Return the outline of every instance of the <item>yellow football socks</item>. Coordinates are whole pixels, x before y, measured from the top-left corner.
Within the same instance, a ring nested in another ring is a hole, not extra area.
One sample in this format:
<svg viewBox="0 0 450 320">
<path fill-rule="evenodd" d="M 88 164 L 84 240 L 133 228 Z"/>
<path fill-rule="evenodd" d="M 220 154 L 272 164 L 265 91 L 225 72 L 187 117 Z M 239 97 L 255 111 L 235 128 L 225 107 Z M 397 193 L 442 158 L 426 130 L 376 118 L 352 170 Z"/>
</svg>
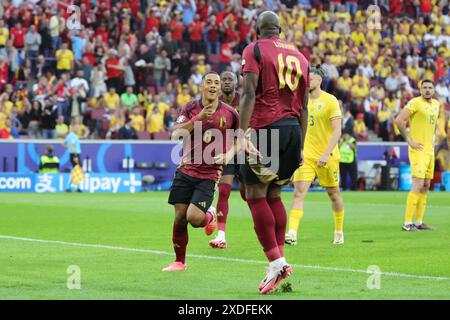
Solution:
<svg viewBox="0 0 450 320">
<path fill-rule="evenodd" d="M 413 216 L 416 211 L 419 200 L 419 194 L 416 193 L 411 191 L 408 195 L 407 200 L 405 218 L 405 225 L 412 224 L 412 220 Z"/>
<path fill-rule="evenodd" d="M 420 193 L 418 194 L 417 209 L 415 219 L 415 223 L 417 224 L 421 224 L 423 221 L 423 219 L 426 207 L 426 202 L 427 194 L 425 193 Z"/>
<path fill-rule="evenodd" d="M 289 224 L 289 231 L 297 231 L 303 216 L 304 212 L 303 210 L 291 209 L 290 213 Z"/>
<path fill-rule="evenodd" d="M 335 231 L 337 232 L 341 232 L 343 231 L 344 215 L 344 210 L 340 211 L 333 211 L 333 215 L 335 224 Z"/>
</svg>

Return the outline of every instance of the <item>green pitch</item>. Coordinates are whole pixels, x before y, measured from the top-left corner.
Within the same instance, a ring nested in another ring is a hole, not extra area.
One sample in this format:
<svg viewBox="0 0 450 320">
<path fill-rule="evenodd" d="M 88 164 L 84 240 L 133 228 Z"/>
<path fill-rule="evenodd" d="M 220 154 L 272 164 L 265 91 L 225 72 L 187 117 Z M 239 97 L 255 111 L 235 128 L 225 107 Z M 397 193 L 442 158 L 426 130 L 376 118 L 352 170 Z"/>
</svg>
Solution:
<svg viewBox="0 0 450 320">
<path fill-rule="evenodd" d="M 294 272 L 290 280 L 292 292 L 275 292 L 266 296 L 259 296 L 257 287 L 265 273 L 266 263 L 255 234 L 247 205 L 241 201 L 238 193 L 232 192 L 227 233 L 229 248 L 224 250 L 210 248 L 202 229 L 189 228 L 188 270 L 180 273 L 164 273 L 160 270 L 174 259 L 171 244 L 173 209 L 166 203 L 167 192 L 125 195 L 59 194 L 55 195 L 21 194 L 0 194 L 0 299 L 450 299 L 450 193 L 431 193 L 428 198 L 428 208 L 425 216 L 427 224 L 436 227 L 435 231 L 401 232 L 406 193 L 344 193 L 345 209 L 345 245 L 332 246 L 333 222 L 326 193 L 310 193 L 307 198 L 305 213 L 297 246 L 285 248 L 288 262 L 294 265 Z M 79 266 L 81 289 L 67 289 L 69 266 Z M 367 283 L 376 285 L 373 274 L 366 273 L 368 266 L 377 266 L 381 272 L 379 289 L 369 289 Z M 289 207 L 292 193 L 284 193 L 285 204 Z"/>
</svg>

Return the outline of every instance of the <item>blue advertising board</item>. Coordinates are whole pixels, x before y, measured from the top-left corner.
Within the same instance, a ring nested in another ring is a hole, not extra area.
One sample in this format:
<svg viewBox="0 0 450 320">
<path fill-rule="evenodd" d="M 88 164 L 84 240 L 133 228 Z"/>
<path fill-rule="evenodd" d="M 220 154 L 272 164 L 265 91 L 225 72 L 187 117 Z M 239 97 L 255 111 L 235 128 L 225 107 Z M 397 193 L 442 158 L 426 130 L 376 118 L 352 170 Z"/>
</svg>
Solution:
<svg viewBox="0 0 450 320">
<path fill-rule="evenodd" d="M 22 192 L 53 193 L 64 192 L 70 184 L 70 173 L 56 174 L 12 174 L 0 173 L 0 192 Z M 90 173 L 85 173 L 82 181 L 79 186 L 82 191 L 88 193 L 130 193 L 141 192 L 142 186 L 141 177 L 141 173 L 112 173 L 108 174 Z"/>
</svg>

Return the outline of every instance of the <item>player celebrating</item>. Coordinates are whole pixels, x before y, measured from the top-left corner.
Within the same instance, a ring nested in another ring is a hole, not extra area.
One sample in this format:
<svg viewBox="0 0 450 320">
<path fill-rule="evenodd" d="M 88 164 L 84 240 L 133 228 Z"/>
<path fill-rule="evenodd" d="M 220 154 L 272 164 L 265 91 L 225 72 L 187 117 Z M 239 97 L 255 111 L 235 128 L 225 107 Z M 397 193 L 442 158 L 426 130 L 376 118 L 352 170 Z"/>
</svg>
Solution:
<svg viewBox="0 0 450 320">
<path fill-rule="evenodd" d="M 339 152 L 337 144 L 341 135 L 341 122 L 342 116 L 338 100 L 333 95 L 321 90 L 322 79 L 325 75 L 324 70 L 319 67 L 310 69 L 310 80 L 308 110 L 308 133 L 305 140 L 304 164 L 295 171 L 293 180 L 295 189 L 292 208 L 290 212 L 289 225 L 289 230 L 286 236 L 285 243 L 292 245 L 297 244 L 297 230 L 303 216 L 304 204 L 304 200 L 312 181 L 317 176 L 321 186 L 325 187 L 332 203 L 332 209 L 335 223 L 334 244 L 344 244 L 343 227 L 344 211 L 342 198 L 339 189 Z"/>
<path fill-rule="evenodd" d="M 431 230 L 432 228 L 423 223 L 424 212 L 425 214 L 427 192 L 434 175 L 434 137 L 439 111 L 439 102 L 433 98 L 435 92 L 434 83 L 430 80 L 423 80 L 420 85 L 420 90 L 421 96 L 414 98 L 408 102 L 406 106 L 400 113 L 396 119 L 395 122 L 405 140 L 408 144 L 408 153 L 411 166 L 412 176 L 412 189 L 407 198 L 405 220 L 402 230 L 406 231 Z M 409 135 L 406 130 L 406 124 L 409 120 Z M 415 213 L 415 223 L 412 222 L 414 213 Z"/>
<path fill-rule="evenodd" d="M 173 245 L 177 259 L 162 271 L 181 271 L 187 268 L 185 261 L 186 249 L 188 242 L 188 222 L 195 228 L 204 227 L 207 235 L 213 234 L 216 224 L 214 211 L 210 208 L 214 195 L 215 185 L 222 169 L 222 164 L 227 163 L 235 155 L 234 139 L 227 139 L 228 129 L 238 129 L 238 115 L 235 109 L 220 101 L 220 76 L 214 72 L 207 72 L 203 78 L 201 88 L 202 95 L 201 100 L 189 102 L 182 110 L 176 122 L 173 137 L 183 137 L 183 150 L 182 159 L 174 178 L 168 201 L 175 209 L 175 218 L 173 226 Z M 223 139 L 217 139 L 213 135 L 219 129 Z M 211 150 L 212 159 L 206 159 L 206 150 Z M 230 147 L 230 142 L 233 142 L 233 147 Z"/>
<path fill-rule="evenodd" d="M 247 46 L 243 53 L 242 69 L 243 75 L 243 91 L 240 103 L 240 127 L 245 133 L 250 126 L 257 139 L 266 136 L 268 141 L 258 141 L 258 147 L 266 145 L 270 151 L 275 146 L 276 154 L 267 154 L 268 158 L 254 159 L 247 157 L 245 165 L 241 165 L 240 173 L 245 184 L 247 201 L 253 218 L 255 230 L 269 263 L 269 271 L 259 287 L 261 294 L 265 294 L 276 288 L 281 280 L 289 276 L 292 270 L 284 258 L 284 244 L 286 228 L 286 211 L 280 197 L 282 185 L 288 183 L 292 175 L 302 162 L 302 135 L 305 136 L 307 125 L 307 113 L 306 106 L 308 91 L 308 62 L 295 46 L 279 38 L 281 29 L 278 17 L 274 12 L 265 11 L 257 18 L 257 41 Z M 272 132 L 278 133 L 279 141 L 271 141 Z M 238 140 L 247 147 L 249 139 Z M 277 159 L 279 164 L 278 168 L 270 168 Z M 262 165 L 266 160 L 270 160 L 268 165 Z"/>
<path fill-rule="evenodd" d="M 231 191 L 231 189 L 234 177 L 238 175 L 239 169 L 239 165 L 235 163 L 229 163 L 224 168 L 218 186 L 219 194 L 217 204 L 217 209 L 218 233 L 217 237 L 209 242 L 209 245 L 213 248 L 226 248 L 227 244 L 225 236 L 226 223 L 229 209 L 229 205 L 228 203 Z M 220 74 L 222 97 L 219 99 L 236 109 L 239 107 L 239 102 L 240 98 L 239 94 L 236 90 L 237 84 L 237 76 L 232 72 L 226 71 Z"/>
</svg>

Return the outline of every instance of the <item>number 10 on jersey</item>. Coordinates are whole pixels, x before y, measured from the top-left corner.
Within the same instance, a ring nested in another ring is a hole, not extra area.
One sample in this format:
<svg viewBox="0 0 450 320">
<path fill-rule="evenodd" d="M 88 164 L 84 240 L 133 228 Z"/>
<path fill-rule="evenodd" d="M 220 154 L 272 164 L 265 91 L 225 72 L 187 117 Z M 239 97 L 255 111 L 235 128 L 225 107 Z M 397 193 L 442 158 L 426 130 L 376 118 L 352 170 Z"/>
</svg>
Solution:
<svg viewBox="0 0 450 320">
<path fill-rule="evenodd" d="M 281 52 L 279 55 L 278 54 L 279 74 L 278 72 L 279 80 L 279 89 L 284 89 L 287 85 L 292 92 L 296 90 L 299 84 L 299 80 L 302 75 L 299 58 L 291 55 L 286 56 L 286 60 Z"/>
</svg>

